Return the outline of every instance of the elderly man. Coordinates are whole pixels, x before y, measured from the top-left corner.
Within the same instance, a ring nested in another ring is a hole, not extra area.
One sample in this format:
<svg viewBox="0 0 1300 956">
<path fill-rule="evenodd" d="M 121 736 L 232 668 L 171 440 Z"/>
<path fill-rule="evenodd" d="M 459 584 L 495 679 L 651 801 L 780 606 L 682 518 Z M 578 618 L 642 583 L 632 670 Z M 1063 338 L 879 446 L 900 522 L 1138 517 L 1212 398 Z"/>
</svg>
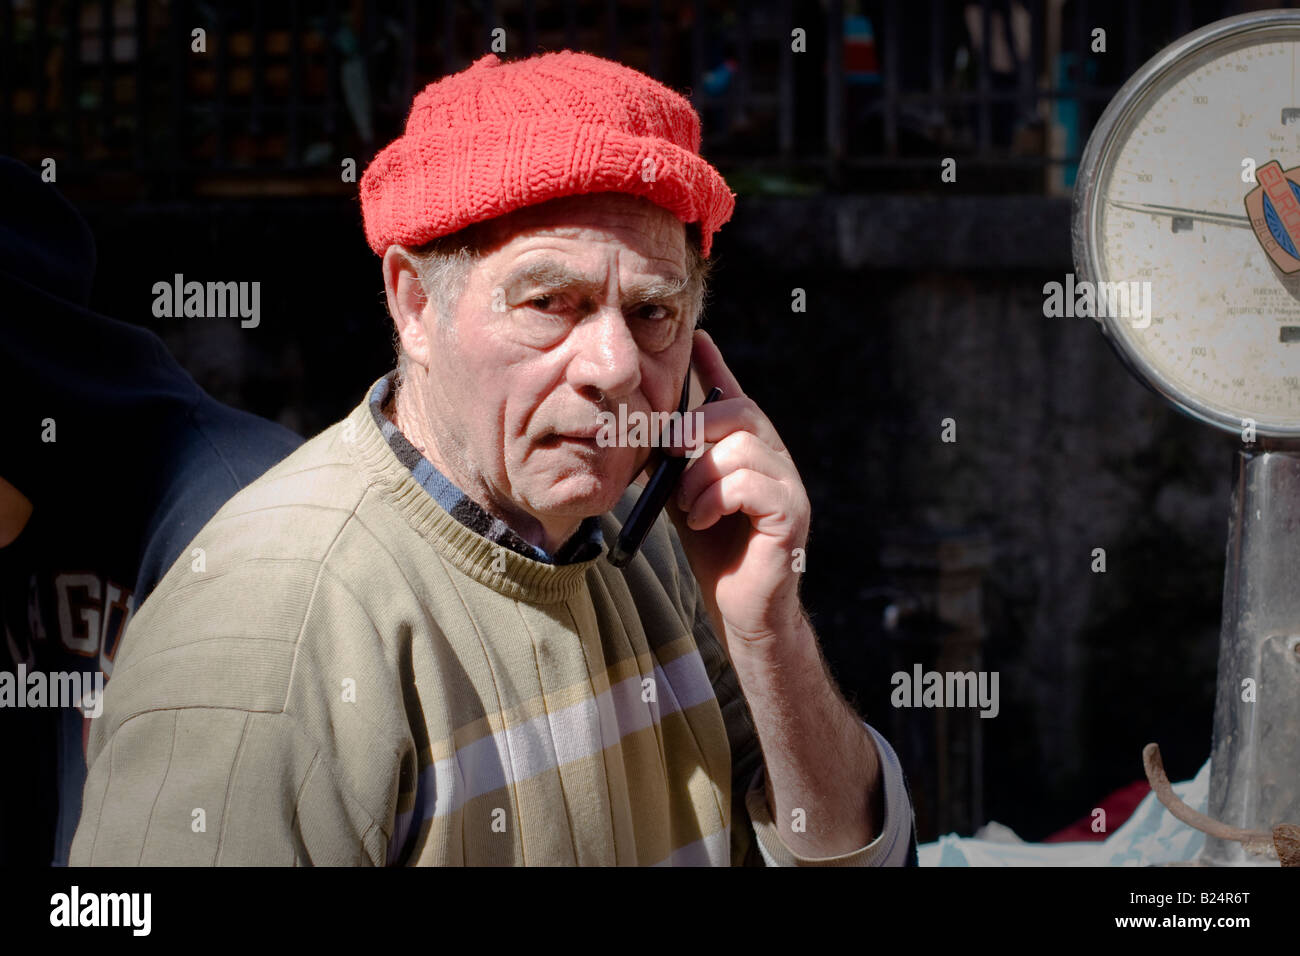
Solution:
<svg viewBox="0 0 1300 956">
<path fill-rule="evenodd" d="M 903 865 L 915 860 L 911 806 L 896 755 L 835 691 L 798 598 L 798 551 L 806 543 L 810 506 L 798 474 L 773 425 L 742 391 L 707 334 L 695 331 L 712 237 L 734 204 L 720 175 L 699 156 L 699 119 L 684 99 L 638 71 L 569 51 L 505 64 L 491 56 L 429 87 L 415 100 L 404 135 L 377 156 L 361 183 L 366 236 L 382 260 L 387 303 L 400 341 L 399 371 L 380 380 L 357 408 L 228 503 L 191 543 L 206 554 L 205 571 L 180 561 L 133 620 L 89 744 L 92 761 L 72 863 L 679 865 Z M 596 441 L 601 412 L 661 413 L 676 407 L 691 363 L 704 388 L 720 386 L 723 399 L 700 410 L 704 450 L 637 555 L 622 571 L 602 558 L 640 491 L 631 481 L 649 464 L 649 448 Z"/>
</svg>

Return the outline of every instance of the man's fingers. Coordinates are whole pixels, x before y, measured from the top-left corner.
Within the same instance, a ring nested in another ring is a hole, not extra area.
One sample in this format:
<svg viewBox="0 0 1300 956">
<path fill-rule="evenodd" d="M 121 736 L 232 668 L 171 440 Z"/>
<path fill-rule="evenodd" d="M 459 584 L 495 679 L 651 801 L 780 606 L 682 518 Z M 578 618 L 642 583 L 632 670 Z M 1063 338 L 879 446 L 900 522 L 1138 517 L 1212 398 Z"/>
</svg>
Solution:
<svg viewBox="0 0 1300 956">
<path fill-rule="evenodd" d="M 701 386 L 706 394 L 713 386 L 722 388 L 722 400 L 740 397 L 745 394 L 739 383 L 726 364 L 717 346 L 709 334 L 702 330 L 695 330 L 694 335 L 692 357 L 692 365 Z"/>
<path fill-rule="evenodd" d="M 783 483 L 767 475 L 747 469 L 740 469 L 729 473 L 703 490 L 686 516 L 686 525 L 693 530 L 701 531 L 710 528 L 723 516 L 740 512 L 760 519 L 772 515 L 783 515 L 788 502 L 788 490 Z"/>
<path fill-rule="evenodd" d="M 751 399 L 741 398 L 723 399 L 707 405 L 702 405 L 688 412 L 688 420 L 682 424 L 690 430 L 686 437 L 690 439 L 689 449 L 697 449 L 704 443 L 718 443 L 734 432 L 749 432 L 780 453 L 785 453 L 786 449 L 771 421 Z M 680 443 L 680 436 L 674 435 L 675 440 Z"/>
<path fill-rule="evenodd" d="M 697 499 L 705 489 L 737 471 L 745 470 L 764 475 L 778 482 L 798 482 L 798 475 L 793 463 L 749 432 L 738 431 L 730 434 L 700 457 L 686 470 L 677 492 L 677 506 L 688 513 L 695 507 Z"/>
</svg>

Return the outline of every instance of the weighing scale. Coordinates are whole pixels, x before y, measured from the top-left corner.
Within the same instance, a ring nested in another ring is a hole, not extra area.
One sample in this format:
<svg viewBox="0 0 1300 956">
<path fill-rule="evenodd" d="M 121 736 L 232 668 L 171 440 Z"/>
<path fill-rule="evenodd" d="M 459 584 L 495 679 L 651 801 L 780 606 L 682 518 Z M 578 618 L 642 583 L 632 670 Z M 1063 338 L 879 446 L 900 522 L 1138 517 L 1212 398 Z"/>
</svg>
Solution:
<svg viewBox="0 0 1300 956">
<path fill-rule="evenodd" d="M 1229 18 L 1195 31 L 1161 51 L 1124 85 L 1103 114 L 1081 158 L 1073 205 L 1073 251 L 1079 277 L 1091 283 L 1149 283 L 1149 316 L 1114 306 L 1095 318 L 1132 374 L 1184 413 L 1242 439 L 1236 458 L 1228 543 L 1212 751 L 1208 815 L 1233 826 L 1264 832 L 1281 823 L 1300 823 L 1300 11 L 1265 11 Z M 1237 842 L 1208 837 L 1199 862 L 1215 865 L 1278 864 Z"/>
</svg>

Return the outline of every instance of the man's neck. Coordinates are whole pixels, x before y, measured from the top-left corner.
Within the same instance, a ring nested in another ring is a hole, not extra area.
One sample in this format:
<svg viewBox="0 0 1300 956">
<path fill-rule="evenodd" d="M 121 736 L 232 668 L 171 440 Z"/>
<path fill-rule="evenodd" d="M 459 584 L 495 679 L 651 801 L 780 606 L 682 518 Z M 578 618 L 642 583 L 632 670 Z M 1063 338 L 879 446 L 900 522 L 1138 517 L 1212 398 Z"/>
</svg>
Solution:
<svg viewBox="0 0 1300 956">
<path fill-rule="evenodd" d="M 443 454 L 437 440 L 437 429 L 421 398 L 422 390 L 418 382 L 404 383 L 384 407 L 383 413 L 415 448 L 445 477 L 488 513 L 503 521 L 525 541 L 553 556 L 573 535 L 582 523 L 563 519 L 547 522 L 517 508 L 502 505 L 482 480 L 471 469 L 456 467 L 457 456 Z"/>
</svg>

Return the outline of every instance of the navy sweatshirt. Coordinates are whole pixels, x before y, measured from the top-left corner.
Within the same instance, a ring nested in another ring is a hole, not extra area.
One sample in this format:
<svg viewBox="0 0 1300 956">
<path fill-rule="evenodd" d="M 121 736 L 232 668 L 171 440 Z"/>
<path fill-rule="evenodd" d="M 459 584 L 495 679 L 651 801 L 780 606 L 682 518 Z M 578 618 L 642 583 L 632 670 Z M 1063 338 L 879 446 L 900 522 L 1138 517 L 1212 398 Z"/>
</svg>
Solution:
<svg viewBox="0 0 1300 956">
<path fill-rule="evenodd" d="M 0 672 L 110 674 L 128 619 L 199 530 L 224 502 L 297 447 L 302 439 L 279 425 L 223 405 L 204 392 L 150 331 L 91 312 L 86 308 L 95 262 L 94 241 L 85 222 L 60 195 L 25 166 L 0 156 L 0 438 L 0 475 L 33 502 L 33 516 L 14 543 L 0 550 Z M 17 707 L 0 705 L 0 745 L 6 772 L 0 780 L 0 864 L 64 864 L 80 813 L 88 719 L 75 707 Z"/>
</svg>

